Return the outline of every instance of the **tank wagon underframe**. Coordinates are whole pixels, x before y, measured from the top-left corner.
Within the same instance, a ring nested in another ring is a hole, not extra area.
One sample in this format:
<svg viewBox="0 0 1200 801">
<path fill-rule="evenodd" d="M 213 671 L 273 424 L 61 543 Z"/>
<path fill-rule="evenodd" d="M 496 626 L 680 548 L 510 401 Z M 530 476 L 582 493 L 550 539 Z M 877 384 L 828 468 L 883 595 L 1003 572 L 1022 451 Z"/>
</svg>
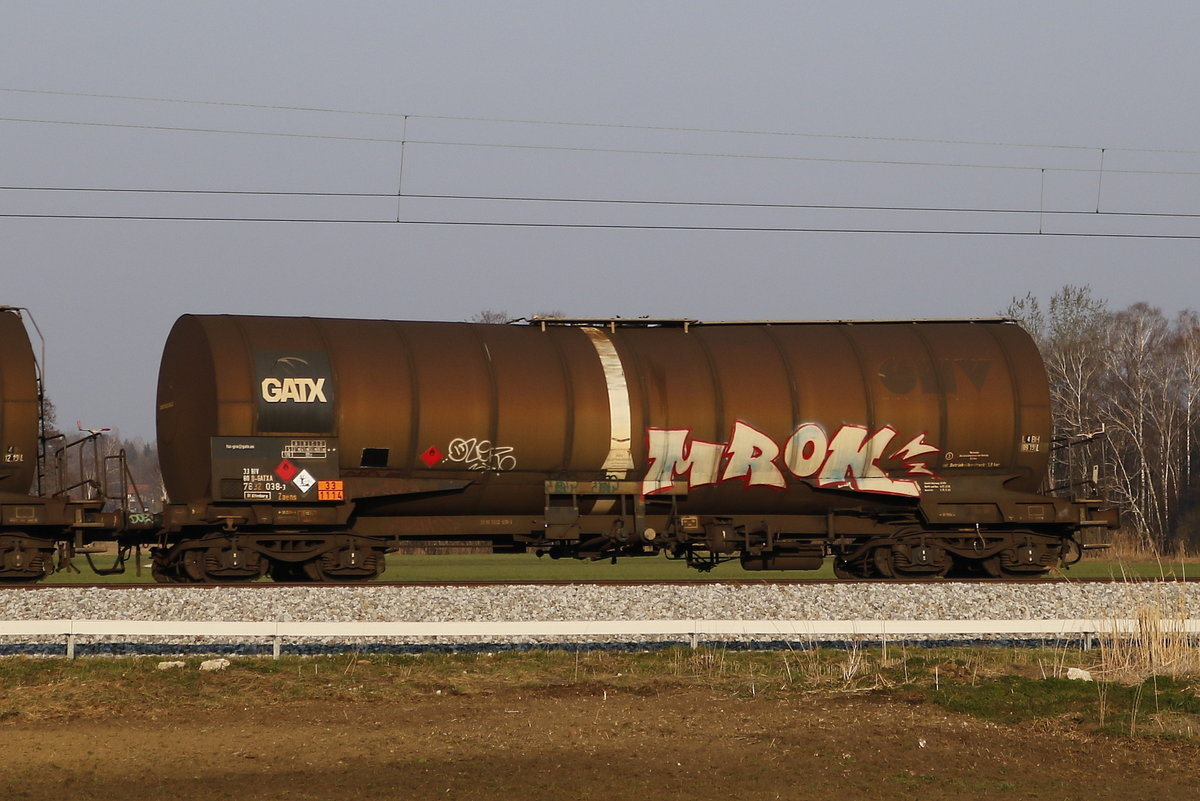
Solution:
<svg viewBox="0 0 1200 801">
<path fill-rule="evenodd" d="M 104 510 L 104 500 L 77 501 L 66 498 L 36 498 L 0 495 L 0 581 L 35 581 L 55 570 L 65 568 L 77 552 L 95 543 L 112 541 L 125 525 L 121 513 Z"/>
<path fill-rule="evenodd" d="M 495 552 L 533 552 L 553 558 L 608 559 L 666 554 L 703 571 L 735 559 L 747 570 L 816 570 L 831 556 L 838 577 L 864 579 L 960 577 L 1021 578 L 1043 575 L 1055 566 L 1079 560 L 1083 531 L 1111 523 L 1092 505 L 1019 493 L 992 504 L 964 503 L 954 498 L 896 508 L 848 507 L 821 514 L 686 514 L 687 486 L 678 481 L 669 494 L 656 496 L 580 494 L 590 486 L 633 489 L 629 482 L 553 482 L 546 482 L 545 508 L 542 515 L 359 515 L 353 502 L 318 506 L 230 505 L 168 508 L 158 546 L 152 550 L 154 574 L 164 582 L 204 582 L 251 580 L 267 575 L 278 581 L 353 581 L 373 579 L 385 568 L 385 554 L 404 544 L 435 543 L 442 547 L 487 545 Z M 616 514 L 583 513 L 581 508 L 610 507 Z M 572 494 L 553 494 L 571 485 Z M 400 495 L 373 499 L 395 501 Z"/>
</svg>

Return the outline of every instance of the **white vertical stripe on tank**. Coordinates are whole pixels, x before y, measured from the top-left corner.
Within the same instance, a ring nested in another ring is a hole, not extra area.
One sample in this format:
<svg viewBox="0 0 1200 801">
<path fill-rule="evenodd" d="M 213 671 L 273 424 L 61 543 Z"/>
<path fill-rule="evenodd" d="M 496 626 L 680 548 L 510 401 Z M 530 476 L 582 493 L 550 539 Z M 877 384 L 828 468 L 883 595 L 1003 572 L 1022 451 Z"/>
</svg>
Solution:
<svg viewBox="0 0 1200 801">
<path fill-rule="evenodd" d="M 632 433 L 632 416 L 629 392 L 624 368 L 616 348 L 606 332 L 596 327 L 582 327 L 599 356 L 607 387 L 610 417 L 610 450 L 602 466 L 607 475 L 619 478 L 627 478 L 627 472 L 634 469 L 631 451 Z"/>
</svg>

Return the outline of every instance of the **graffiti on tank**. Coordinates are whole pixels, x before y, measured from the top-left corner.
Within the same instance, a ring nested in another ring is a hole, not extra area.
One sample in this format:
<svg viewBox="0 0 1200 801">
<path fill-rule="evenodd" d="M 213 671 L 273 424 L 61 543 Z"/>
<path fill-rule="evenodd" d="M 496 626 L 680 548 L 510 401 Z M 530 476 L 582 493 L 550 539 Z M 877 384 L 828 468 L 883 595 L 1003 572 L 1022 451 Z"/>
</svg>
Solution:
<svg viewBox="0 0 1200 801">
<path fill-rule="evenodd" d="M 896 449 L 891 447 L 897 431 L 888 425 L 871 432 L 867 427 L 846 424 L 830 435 L 819 423 L 801 423 L 782 445 L 744 421 L 736 421 L 728 442 L 718 443 L 692 439 L 690 429 L 647 429 L 648 467 L 641 486 L 644 496 L 670 489 L 675 479 L 686 479 L 690 488 L 741 479 L 747 487 L 762 486 L 782 489 L 787 486 L 786 472 L 797 478 L 811 480 L 822 488 L 914 497 L 921 495 L 918 481 L 890 476 L 879 464 L 884 459 L 901 463 L 909 476 L 933 476 L 926 463 L 918 460 L 941 451 L 927 442 L 923 432 Z"/>
<path fill-rule="evenodd" d="M 449 461 L 463 463 L 471 470 L 492 471 L 508 471 L 516 468 L 517 460 L 514 454 L 515 447 L 493 445 L 489 440 L 474 438 L 455 438 L 449 444 L 446 457 Z"/>
</svg>

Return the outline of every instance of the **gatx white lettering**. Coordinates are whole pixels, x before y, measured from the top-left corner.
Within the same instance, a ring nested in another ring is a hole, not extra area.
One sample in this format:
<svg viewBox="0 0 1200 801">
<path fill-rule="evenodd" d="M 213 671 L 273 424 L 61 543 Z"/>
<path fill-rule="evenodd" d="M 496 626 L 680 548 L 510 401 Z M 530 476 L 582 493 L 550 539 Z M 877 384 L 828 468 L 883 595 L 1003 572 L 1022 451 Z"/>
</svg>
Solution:
<svg viewBox="0 0 1200 801">
<path fill-rule="evenodd" d="M 781 449 L 768 435 L 741 421 L 736 421 L 728 444 L 689 440 L 690 429 L 648 429 L 648 469 L 643 479 L 642 494 L 649 495 L 669 489 L 676 478 L 685 478 L 690 488 L 712 483 L 741 478 L 747 486 L 786 487 L 786 479 L 777 462 L 781 455 L 784 467 L 795 477 L 814 480 L 818 487 L 873 493 L 918 497 L 921 489 L 915 480 L 892 478 L 879 465 L 897 432 L 888 425 L 872 433 L 864 426 L 844 425 L 831 436 L 817 423 L 806 423 L 798 426 Z M 901 461 L 909 474 L 932 475 L 927 465 L 914 459 L 938 452 L 938 448 L 925 442 L 925 434 L 921 434 L 891 453 L 888 458 Z"/>
<path fill-rule="evenodd" d="M 325 378 L 314 379 L 308 378 L 265 378 L 261 384 L 261 393 L 263 400 L 269 403 L 292 402 L 302 403 L 327 402 L 324 390 Z"/>
</svg>

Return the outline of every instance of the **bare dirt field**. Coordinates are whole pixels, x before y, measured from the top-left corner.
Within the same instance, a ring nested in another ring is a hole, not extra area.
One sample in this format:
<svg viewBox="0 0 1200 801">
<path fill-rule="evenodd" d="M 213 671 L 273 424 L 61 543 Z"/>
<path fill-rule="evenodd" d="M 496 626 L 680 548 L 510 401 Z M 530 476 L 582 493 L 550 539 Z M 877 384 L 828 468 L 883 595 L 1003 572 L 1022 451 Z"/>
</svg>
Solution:
<svg viewBox="0 0 1200 801">
<path fill-rule="evenodd" d="M 119 703 L 69 719 L 16 715 L 0 722 L 0 799 L 378 799 L 382 798 L 659 799 L 953 799 L 1022 798 L 1116 800 L 1195 798 L 1200 774 L 1200 748 L 1194 740 L 1119 737 L 1084 732 L 1067 723 L 998 724 L 950 713 L 906 691 L 797 694 L 752 697 L 693 686 L 621 688 L 589 682 L 540 690 L 499 684 L 464 693 L 429 693 L 387 700 L 288 701 L 273 692 L 264 704 L 249 703 L 245 694 L 195 708 L 137 704 L 124 711 Z"/>
</svg>

